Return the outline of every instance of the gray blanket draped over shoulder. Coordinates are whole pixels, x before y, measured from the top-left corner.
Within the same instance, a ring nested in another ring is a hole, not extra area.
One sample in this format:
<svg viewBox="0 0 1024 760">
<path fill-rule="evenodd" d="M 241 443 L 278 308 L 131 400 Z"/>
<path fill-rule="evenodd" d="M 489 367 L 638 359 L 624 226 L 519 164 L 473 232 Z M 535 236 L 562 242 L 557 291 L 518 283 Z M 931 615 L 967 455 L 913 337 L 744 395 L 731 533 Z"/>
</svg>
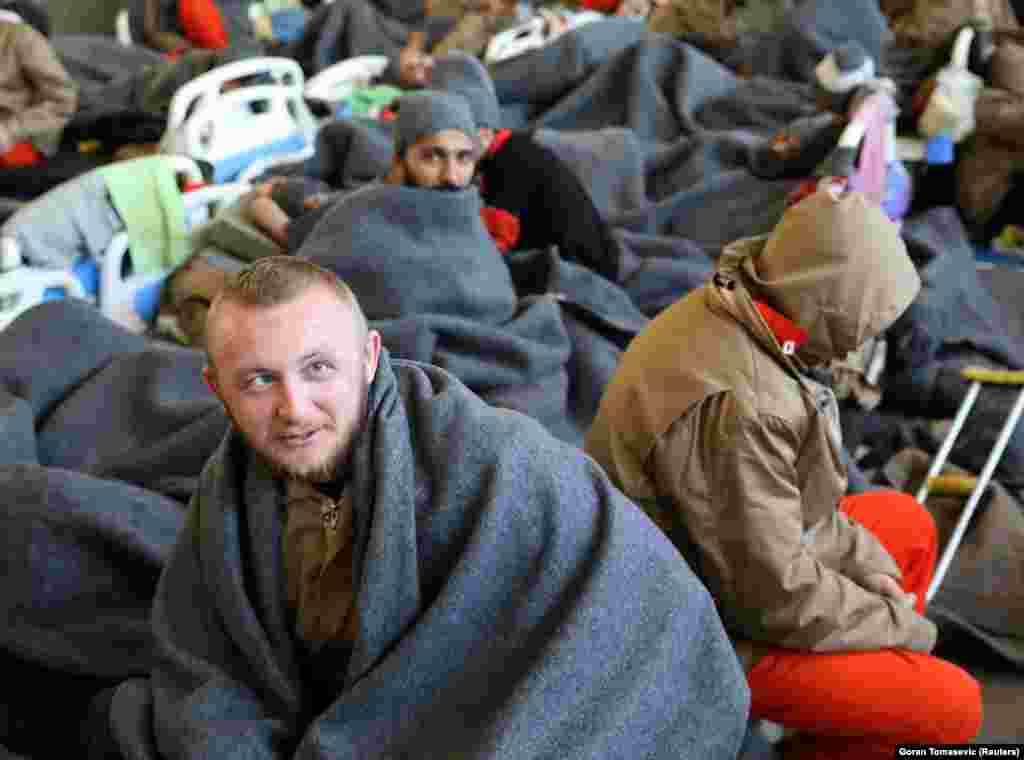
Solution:
<svg viewBox="0 0 1024 760">
<path fill-rule="evenodd" d="M 586 269 L 549 257 L 542 295 L 519 298 L 509 268 L 480 219 L 481 199 L 475 189 L 451 192 L 377 184 L 357 190 L 337 202 L 316 225 L 297 254 L 333 270 L 353 288 L 372 326 L 381 331 L 386 346 L 399 358 L 428 362 L 448 370 L 490 403 L 530 414 L 561 439 L 579 444 L 620 355 L 623 342 L 640 331 L 647 320 L 622 289 Z"/>
<path fill-rule="evenodd" d="M 579 758 L 735 758 L 743 737 L 749 698 L 744 678 L 709 596 L 665 538 L 581 452 L 558 442 L 525 416 L 488 407 L 446 371 L 388 358 L 385 352 L 370 392 L 368 427 L 355 446 L 351 490 L 356 519 L 358 633 L 348 665 L 338 669 L 336 695 L 326 709 L 311 709 L 283 596 L 281 489 L 235 433 L 230 433 L 205 469 L 187 521 L 159 584 L 152 619 L 160 658 L 150 679 L 123 683 L 112 702 L 112 731 L 131 758 L 448 758 L 452 757 Z"/>
<path fill-rule="evenodd" d="M 202 353 L 148 341 L 111 322 L 91 306 L 72 299 L 44 303 L 25 312 L 0 333 L 0 491 L 4 494 L 0 515 L 0 649 L 52 670 L 119 680 L 149 671 L 153 646 L 148 623 L 151 600 L 159 573 L 184 520 L 183 502 L 190 498 L 203 465 L 222 440 L 228 421 L 219 403 L 201 381 Z"/>
</svg>

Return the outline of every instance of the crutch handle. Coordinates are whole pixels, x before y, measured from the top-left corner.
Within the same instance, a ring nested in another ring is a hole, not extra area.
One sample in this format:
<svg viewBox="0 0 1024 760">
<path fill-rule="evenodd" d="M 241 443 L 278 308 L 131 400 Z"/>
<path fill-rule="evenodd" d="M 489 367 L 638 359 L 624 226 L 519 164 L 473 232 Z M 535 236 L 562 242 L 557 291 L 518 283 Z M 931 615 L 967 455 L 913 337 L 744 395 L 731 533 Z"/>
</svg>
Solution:
<svg viewBox="0 0 1024 760">
<path fill-rule="evenodd" d="M 979 478 L 972 476 L 950 475 L 938 475 L 928 479 L 928 493 L 939 496 L 969 496 L 976 486 Z"/>
<path fill-rule="evenodd" d="M 961 375 L 964 379 L 985 384 L 1014 385 L 1024 385 L 1024 371 L 1000 370 L 976 366 L 968 366 L 961 371 Z"/>
</svg>

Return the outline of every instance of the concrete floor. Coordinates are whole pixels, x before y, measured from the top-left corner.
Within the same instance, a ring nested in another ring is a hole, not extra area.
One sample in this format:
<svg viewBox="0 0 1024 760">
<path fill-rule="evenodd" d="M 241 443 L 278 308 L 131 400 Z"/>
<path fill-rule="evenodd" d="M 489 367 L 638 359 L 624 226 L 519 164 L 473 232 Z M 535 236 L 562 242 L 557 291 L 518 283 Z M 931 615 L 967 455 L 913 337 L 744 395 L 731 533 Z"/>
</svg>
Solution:
<svg viewBox="0 0 1024 760">
<path fill-rule="evenodd" d="M 985 712 L 982 731 L 978 738 L 978 742 L 1003 742 L 1020 743 L 1024 742 L 1024 672 L 979 670 L 972 670 L 973 675 L 982 683 L 984 708 Z"/>
<path fill-rule="evenodd" d="M 934 653 L 961 666 L 977 679 L 981 685 L 984 711 L 982 728 L 975 743 L 1024 743 L 1024 670 L 981 648 L 975 641 L 965 638 L 945 642 Z"/>
</svg>

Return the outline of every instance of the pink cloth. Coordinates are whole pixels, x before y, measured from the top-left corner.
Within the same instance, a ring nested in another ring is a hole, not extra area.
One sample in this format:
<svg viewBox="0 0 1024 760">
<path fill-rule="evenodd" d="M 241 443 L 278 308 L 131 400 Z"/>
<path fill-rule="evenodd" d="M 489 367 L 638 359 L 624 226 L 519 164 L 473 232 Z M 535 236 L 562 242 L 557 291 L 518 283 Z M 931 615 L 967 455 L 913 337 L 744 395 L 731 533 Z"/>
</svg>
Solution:
<svg viewBox="0 0 1024 760">
<path fill-rule="evenodd" d="M 889 138 L 887 126 L 891 119 L 895 118 L 897 108 L 891 96 L 883 92 L 875 92 L 867 97 L 859 106 L 850 121 L 864 123 L 865 129 L 856 170 L 850 180 L 850 189 L 860 192 L 879 205 L 885 201 L 888 164 L 888 155 L 886 142 Z"/>
</svg>

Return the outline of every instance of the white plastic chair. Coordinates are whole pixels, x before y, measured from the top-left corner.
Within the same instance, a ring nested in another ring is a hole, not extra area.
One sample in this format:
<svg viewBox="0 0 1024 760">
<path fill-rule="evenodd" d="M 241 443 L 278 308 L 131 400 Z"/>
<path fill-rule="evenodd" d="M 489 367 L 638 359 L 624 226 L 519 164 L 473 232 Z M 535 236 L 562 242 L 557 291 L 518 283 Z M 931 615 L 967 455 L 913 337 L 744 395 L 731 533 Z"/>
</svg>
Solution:
<svg viewBox="0 0 1024 760">
<path fill-rule="evenodd" d="M 551 43 L 563 34 L 567 33 L 587 24 L 604 19 L 604 14 L 589 10 L 572 12 L 562 14 L 567 23 L 565 30 L 552 33 L 546 30 L 546 19 L 542 16 L 538 15 L 519 25 L 494 35 L 486 49 L 483 60 L 487 63 L 496 63 L 514 58 Z"/>
<path fill-rule="evenodd" d="M 86 294 L 82 284 L 72 272 L 65 270 L 54 270 L 36 269 L 20 265 L 20 254 L 13 238 L 1 238 L 0 245 L 4 250 L 3 258 L 9 259 L 17 258 L 19 264 L 0 273 L 0 331 L 4 328 L 20 314 L 33 306 L 50 299 L 68 297 L 85 298 Z"/>
<path fill-rule="evenodd" d="M 345 60 L 328 67 L 307 81 L 304 89 L 306 98 L 322 101 L 331 105 L 332 109 L 347 99 L 357 88 L 369 86 L 373 80 L 379 78 L 387 68 L 389 61 L 388 56 L 378 55 L 364 55 Z"/>
<path fill-rule="evenodd" d="M 312 155 L 317 124 L 304 99 L 304 76 L 298 64 L 291 59 L 263 57 L 226 64 L 196 78 L 179 89 L 171 100 L 168 122 L 160 147 L 162 153 L 183 155 L 209 162 L 214 171 L 213 181 L 218 183 L 235 180 L 254 161 L 284 155 L 290 160 L 299 160 Z M 272 83 L 244 86 L 224 92 L 225 85 L 252 76 L 266 76 Z"/>
</svg>

